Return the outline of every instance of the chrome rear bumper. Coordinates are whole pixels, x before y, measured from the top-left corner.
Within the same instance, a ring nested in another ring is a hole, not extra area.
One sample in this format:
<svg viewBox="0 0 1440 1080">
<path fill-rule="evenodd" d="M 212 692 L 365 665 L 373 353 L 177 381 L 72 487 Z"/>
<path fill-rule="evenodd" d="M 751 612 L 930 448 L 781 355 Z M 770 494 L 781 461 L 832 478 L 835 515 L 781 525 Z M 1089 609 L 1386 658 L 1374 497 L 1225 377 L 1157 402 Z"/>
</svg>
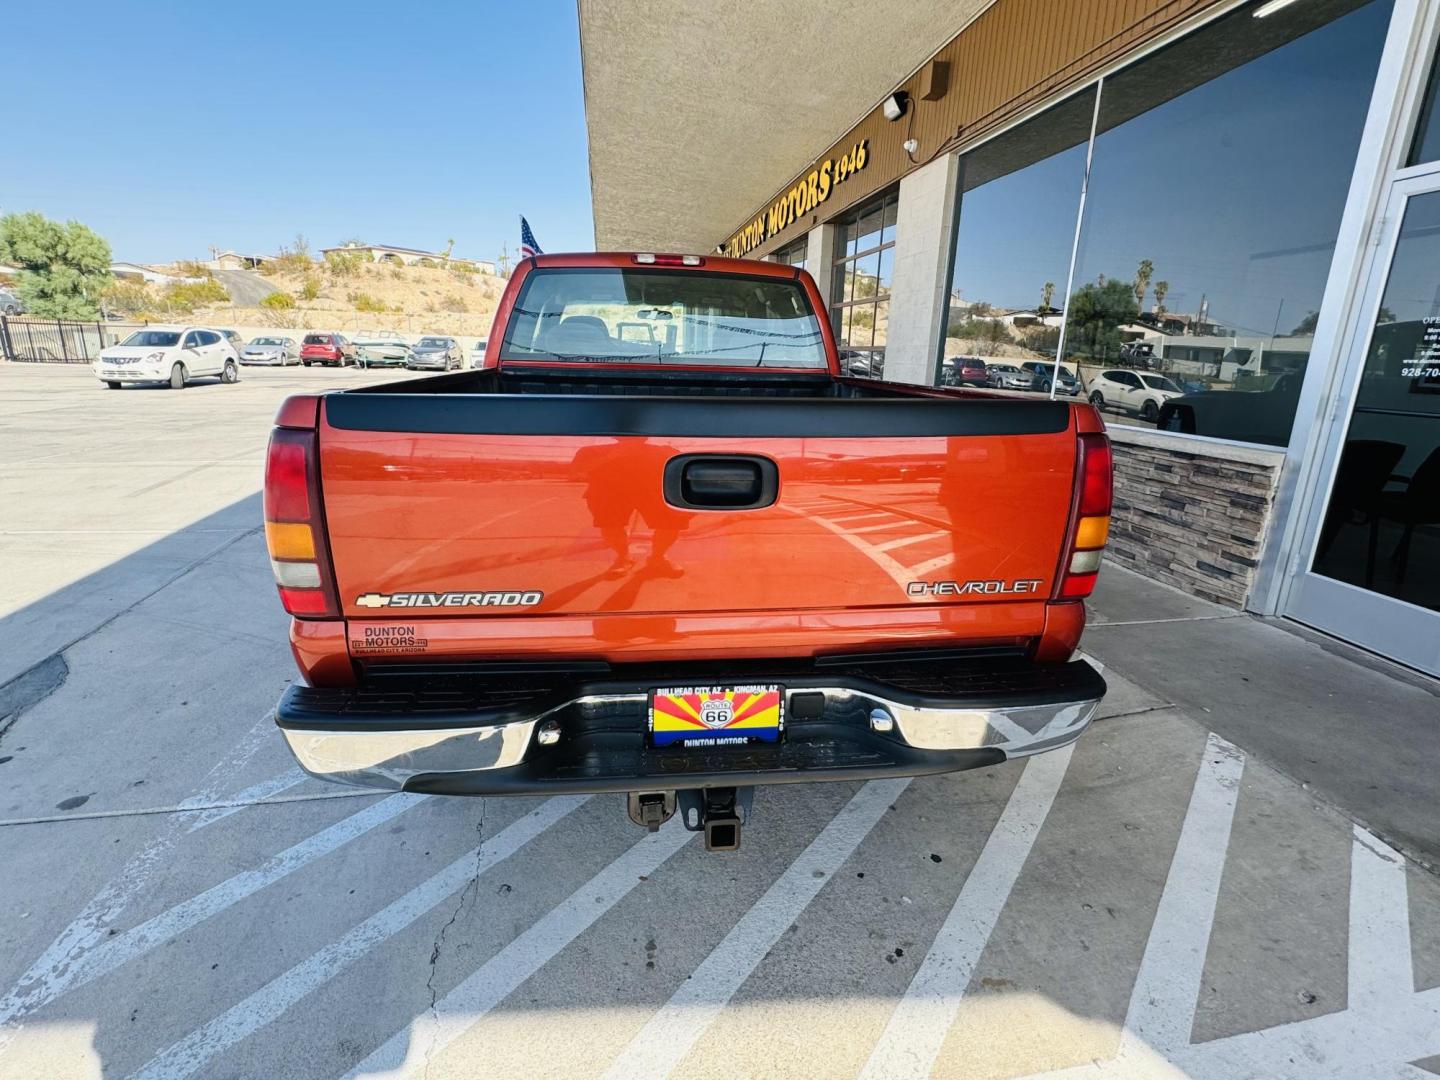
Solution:
<svg viewBox="0 0 1440 1080">
<path fill-rule="evenodd" d="M 956 771 L 1041 752 L 1075 741 L 1090 723 L 1105 691 L 1103 678 L 1079 661 L 1053 668 L 1031 668 L 1047 674 L 1030 685 L 1012 669 L 1000 687 L 978 687 L 941 698 L 925 687 L 887 685 L 866 674 L 827 681 L 822 676 L 761 678 L 750 669 L 732 679 L 708 676 L 697 684 L 779 682 L 788 688 L 784 742 L 695 749 L 654 748 L 645 739 L 649 692 L 638 687 L 589 684 L 539 690 L 533 698 L 495 702 L 482 693 L 389 689 L 327 690 L 292 686 L 277 709 L 277 720 L 296 759 L 307 772 L 324 779 L 358 786 L 464 794 L 518 794 L 647 790 L 871 778 Z"/>
</svg>

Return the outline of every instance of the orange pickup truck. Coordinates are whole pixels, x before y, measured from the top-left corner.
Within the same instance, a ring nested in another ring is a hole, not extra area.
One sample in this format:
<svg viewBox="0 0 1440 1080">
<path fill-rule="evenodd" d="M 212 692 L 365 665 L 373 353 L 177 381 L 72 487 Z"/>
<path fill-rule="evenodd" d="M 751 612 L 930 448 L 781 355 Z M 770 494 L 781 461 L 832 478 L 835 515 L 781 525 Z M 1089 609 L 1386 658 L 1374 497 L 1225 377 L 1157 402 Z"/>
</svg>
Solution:
<svg viewBox="0 0 1440 1080">
<path fill-rule="evenodd" d="M 1106 688 L 1099 674 L 1074 654 L 1106 539 L 1111 507 L 1111 454 L 1100 417 L 1090 405 L 842 377 L 823 298 L 807 273 L 781 264 L 686 255 L 543 255 L 523 261 L 507 285 L 480 369 L 286 400 L 270 442 L 263 498 L 268 546 L 303 683 L 285 692 L 276 719 L 297 759 L 310 774 L 345 783 L 452 795 L 625 792 L 631 819 L 653 830 L 676 812 L 715 849 L 737 846 L 755 785 L 933 774 L 995 764 L 1073 742 L 1088 724 Z"/>
</svg>

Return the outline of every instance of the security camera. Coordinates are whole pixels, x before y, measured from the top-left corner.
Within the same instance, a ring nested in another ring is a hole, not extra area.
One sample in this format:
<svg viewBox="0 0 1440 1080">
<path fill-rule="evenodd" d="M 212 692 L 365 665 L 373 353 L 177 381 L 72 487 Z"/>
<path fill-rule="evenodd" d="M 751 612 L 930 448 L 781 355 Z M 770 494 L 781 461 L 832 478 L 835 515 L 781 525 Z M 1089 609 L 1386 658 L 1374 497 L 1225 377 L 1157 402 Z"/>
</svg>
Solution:
<svg viewBox="0 0 1440 1080">
<path fill-rule="evenodd" d="M 889 121 L 895 121 L 904 116 L 908 108 L 910 97 L 908 92 L 902 90 L 896 92 L 886 99 L 882 107 L 883 116 Z"/>
</svg>

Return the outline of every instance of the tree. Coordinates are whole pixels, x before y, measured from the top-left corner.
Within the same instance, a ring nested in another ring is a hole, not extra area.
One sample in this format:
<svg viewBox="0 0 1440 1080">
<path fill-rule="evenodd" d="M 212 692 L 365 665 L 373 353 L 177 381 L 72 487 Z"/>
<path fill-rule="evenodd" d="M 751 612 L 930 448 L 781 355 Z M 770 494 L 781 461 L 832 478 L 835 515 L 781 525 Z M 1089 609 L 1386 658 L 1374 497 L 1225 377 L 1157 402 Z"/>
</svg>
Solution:
<svg viewBox="0 0 1440 1080">
<path fill-rule="evenodd" d="M 449 238 L 446 247 L 441 257 L 447 262 L 450 260 L 452 250 L 455 243 L 455 239 Z"/>
<path fill-rule="evenodd" d="M 1314 335 L 1318 321 L 1318 311 L 1311 311 L 1290 331 L 1290 336 Z"/>
<path fill-rule="evenodd" d="M 1169 281 L 1161 280 L 1154 283 L 1155 306 L 1155 314 L 1159 317 L 1163 317 L 1166 313 L 1164 302 L 1169 290 Z"/>
<path fill-rule="evenodd" d="M 1042 313 L 1050 309 L 1055 287 L 1055 283 L 1047 281 L 1042 287 L 1041 310 Z"/>
<path fill-rule="evenodd" d="M 107 242 L 87 227 L 73 220 L 63 224 L 49 220 L 34 211 L 0 216 L 0 261 L 18 267 L 17 290 L 27 310 L 34 315 L 51 318 L 94 319 L 99 317 L 99 302 L 102 292 L 113 282 L 109 270 L 111 250 Z"/>
<path fill-rule="evenodd" d="M 1104 361 L 1109 356 L 1118 354 L 1122 342 L 1118 327 L 1135 319 L 1138 315 L 1133 288 L 1121 280 L 1084 285 L 1073 294 L 1068 305 L 1067 324 L 1067 353 Z"/>
<path fill-rule="evenodd" d="M 363 239 L 355 237 L 339 240 L 338 246 L 343 247 L 354 247 L 361 248 L 367 246 Z"/>
<path fill-rule="evenodd" d="M 1134 289 L 1137 311 L 1143 311 L 1144 305 L 1144 299 L 1154 272 L 1153 260 L 1146 258 L 1141 260 L 1138 266 L 1134 280 Z"/>
</svg>

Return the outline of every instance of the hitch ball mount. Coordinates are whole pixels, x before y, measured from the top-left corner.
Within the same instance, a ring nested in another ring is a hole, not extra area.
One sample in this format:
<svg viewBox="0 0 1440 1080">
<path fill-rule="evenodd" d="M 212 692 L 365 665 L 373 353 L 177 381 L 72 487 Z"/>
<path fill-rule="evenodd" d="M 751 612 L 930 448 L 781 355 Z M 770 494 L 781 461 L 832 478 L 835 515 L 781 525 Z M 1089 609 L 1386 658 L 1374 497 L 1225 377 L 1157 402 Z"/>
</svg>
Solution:
<svg viewBox="0 0 1440 1080">
<path fill-rule="evenodd" d="M 725 787 L 694 790 L 631 792 L 627 798 L 627 811 L 630 821 L 654 833 L 679 810 L 683 826 L 690 831 L 704 832 L 706 849 L 712 851 L 731 851 L 739 849 L 742 827 L 750 819 L 755 788 L 751 787 Z"/>
</svg>

